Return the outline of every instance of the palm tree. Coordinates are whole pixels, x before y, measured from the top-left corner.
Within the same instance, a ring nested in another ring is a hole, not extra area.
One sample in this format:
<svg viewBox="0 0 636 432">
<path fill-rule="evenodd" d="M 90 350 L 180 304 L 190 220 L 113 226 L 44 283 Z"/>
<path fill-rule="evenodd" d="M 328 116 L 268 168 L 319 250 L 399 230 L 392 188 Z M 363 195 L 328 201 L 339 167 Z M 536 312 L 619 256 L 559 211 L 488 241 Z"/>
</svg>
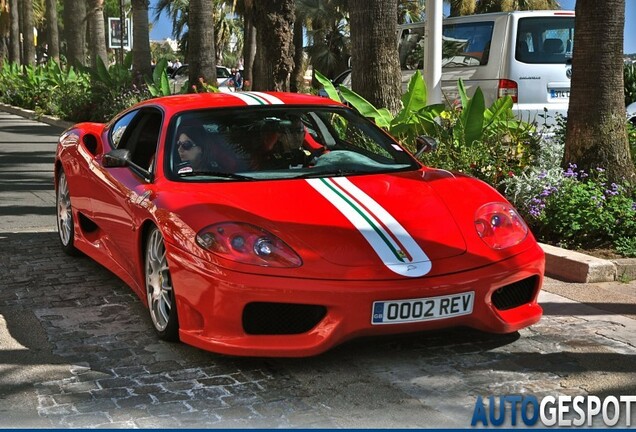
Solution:
<svg viewBox="0 0 636 432">
<path fill-rule="evenodd" d="M 333 77 L 345 69 L 350 54 L 349 23 L 348 9 L 346 0 L 297 0 L 297 11 L 303 17 L 308 29 L 307 34 L 309 42 L 307 50 L 309 55 L 313 70 L 319 70 L 324 76 Z"/>
<path fill-rule="evenodd" d="M 625 0 L 608 0 L 601 2 L 578 0 L 575 9 L 576 14 L 572 66 L 571 93 L 569 105 L 566 132 L 566 139 L 563 166 L 573 163 L 577 164 L 578 168 L 590 171 L 599 167 L 606 168 L 609 181 L 619 183 L 626 178 L 636 185 L 636 175 L 634 165 L 631 160 L 627 141 L 624 99 L 623 54 L 623 33 L 625 18 Z"/>
<path fill-rule="evenodd" d="M 447 2 L 450 3 L 450 16 L 469 15 L 475 13 L 475 11 L 477 0 L 451 0 Z M 479 3 L 487 3 L 491 0 L 483 0 Z M 497 1 L 495 0 L 492 2 L 497 3 Z"/>
<path fill-rule="evenodd" d="M 46 0 L 46 14 L 47 28 L 48 56 L 59 63 L 59 34 L 57 12 L 57 0 Z"/>
<path fill-rule="evenodd" d="M 258 1 L 254 2 L 255 10 L 255 25 L 257 29 L 257 55 L 259 68 L 254 77 L 254 88 L 261 90 L 290 91 L 290 74 L 293 68 L 293 35 L 292 31 L 295 18 L 295 0 L 271 0 L 269 1 Z"/>
<path fill-rule="evenodd" d="M 9 42 L 10 26 L 10 18 L 8 0 L 0 0 L 0 67 L 6 58 L 9 48 L 8 44 Z"/>
<path fill-rule="evenodd" d="M 65 36 L 67 44 L 67 58 L 68 64 L 74 66 L 85 65 L 85 45 L 86 23 L 86 4 L 84 0 L 64 0 L 64 14 L 63 18 L 65 26 Z"/>
<path fill-rule="evenodd" d="M 23 1 L 22 5 L 23 27 L 23 52 L 24 50 L 23 64 L 34 66 L 36 58 L 35 49 L 35 42 L 33 30 L 34 26 L 33 5 L 32 1 Z"/>
<path fill-rule="evenodd" d="M 189 0 L 159 0 L 155 8 L 155 20 L 159 20 L 162 13 L 166 13 L 172 20 L 173 37 L 178 40 L 182 37 L 188 24 L 188 20 Z"/>
<path fill-rule="evenodd" d="M 304 18 L 297 13 L 293 29 L 293 38 L 294 54 L 293 58 L 294 64 L 290 79 L 290 91 L 297 92 L 301 89 L 304 67 L 303 69 L 304 60 L 303 27 Z"/>
<path fill-rule="evenodd" d="M 138 82 L 143 82 L 142 77 L 150 77 L 152 73 L 151 66 L 151 53 L 150 51 L 148 14 L 149 0 L 132 0 L 133 36 L 133 46 L 132 50 L 133 56 L 133 71 Z"/>
<path fill-rule="evenodd" d="M 233 18 L 229 18 L 234 15 L 234 6 L 228 2 L 216 0 L 215 3 L 213 18 L 214 24 L 215 48 L 216 61 L 222 64 L 224 59 L 224 55 L 233 39 L 240 45 L 240 40 L 242 40 L 242 29 L 238 26 L 237 21 Z"/>
<path fill-rule="evenodd" d="M 483 13 L 504 11 L 525 10 L 553 10 L 561 8 L 557 0 L 447 0 L 450 5 L 450 16 L 470 15 L 476 13 Z"/>
<path fill-rule="evenodd" d="M 13 63 L 19 63 L 21 58 L 20 51 L 20 44 L 19 17 L 19 4 L 18 0 L 10 0 L 9 3 L 10 25 L 9 61 Z"/>
<path fill-rule="evenodd" d="M 401 109 L 401 80 L 395 78 L 401 75 L 396 41 L 394 37 L 386 37 L 395 35 L 397 31 L 397 0 L 349 0 L 351 20 L 352 70 L 352 84 L 353 90 L 362 96 L 375 106 L 388 108 L 391 112 L 396 113 Z"/>
<path fill-rule="evenodd" d="M 424 20 L 425 0 L 398 0 L 398 23 L 405 23 L 420 22 Z"/>
<path fill-rule="evenodd" d="M 560 9 L 560 6 L 556 0 L 479 0 L 474 8 L 474 13 L 481 13 L 505 11 L 526 10 L 551 10 Z"/>
<path fill-rule="evenodd" d="M 257 44 L 256 39 L 256 28 L 254 25 L 254 0 L 235 0 L 235 10 L 237 14 L 243 17 L 243 29 L 244 33 L 243 40 L 243 64 L 244 68 L 243 72 L 244 84 L 244 89 L 250 89 L 253 81 L 253 69 L 256 53 Z"/>
<path fill-rule="evenodd" d="M 90 38 L 89 43 L 90 47 L 89 51 L 91 56 L 92 65 L 97 66 L 97 58 L 101 58 L 102 62 L 106 65 L 108 65 L 108 61 L 106 47 L 105 33 L 104 14 L 103 15 L 104 0 L 88 0 L 88 6 L 87 15 L 90 32 L 89 30 Z"/>
<path fill-rule="evenodd" d="M 214 44 L 214 27 L 212 19 L 213 13 L 213 3 L 208 0 L 190 0 L 188 23 L 189 31 L 188 53 L 189 73 L 189 87 L 200 89 L 202 85 L 201 80 L 206 83 L 216 84 L 216 74 Z"/>
</svg>

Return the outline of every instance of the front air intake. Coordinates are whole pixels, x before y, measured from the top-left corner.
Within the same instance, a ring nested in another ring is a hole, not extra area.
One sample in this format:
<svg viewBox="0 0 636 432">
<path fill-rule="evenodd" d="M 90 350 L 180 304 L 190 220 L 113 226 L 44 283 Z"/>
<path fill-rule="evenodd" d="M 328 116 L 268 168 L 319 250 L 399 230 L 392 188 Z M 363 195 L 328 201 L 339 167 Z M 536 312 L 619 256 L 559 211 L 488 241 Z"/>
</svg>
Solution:
<svg viewBox="0 0 636 432">
<path fill-rule="evenodd" d="M 531 302 L 534 296 L 538 278 L 533 276 L 497 289 L 492 295 L 492 304 L 499 310 L 508 310 Z"/>
<path fill-rule="evenodd" d="M 282 303 L 254 302 L 246 305 L 243 311 L 242 321 L 244 330 L 247 334 L 258 335 L 288 335 L 305 333 L 317 325 L 324 317 L 327 311 L 326 307 L 318 305 L 313 305 Z"/>
</svg>

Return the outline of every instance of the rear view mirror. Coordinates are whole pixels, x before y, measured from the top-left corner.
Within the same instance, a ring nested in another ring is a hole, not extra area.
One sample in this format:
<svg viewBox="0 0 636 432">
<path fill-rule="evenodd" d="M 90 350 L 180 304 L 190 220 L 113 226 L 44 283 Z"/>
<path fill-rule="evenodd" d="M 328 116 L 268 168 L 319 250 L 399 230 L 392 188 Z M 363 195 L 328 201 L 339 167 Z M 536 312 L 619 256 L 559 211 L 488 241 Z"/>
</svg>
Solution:
<svg viewBox="0 0 636 432">
<path fill-rule="evenodd" d="M 419 157 L 425 153 L 433 152 L 437 149 L 438 145 L 437 141 L 433 138 L 425 135 L 421 135 L 415 138 L 416 144 L 416 150 L 415 157 L 419 159 Z"/>
<path fill-rule="evenodd" d="M 104 167 L 127 167 L 130 163 L 130 151 L 127 149 L 116 149 L 104 154 L 102 163 Z"/>
</svg>

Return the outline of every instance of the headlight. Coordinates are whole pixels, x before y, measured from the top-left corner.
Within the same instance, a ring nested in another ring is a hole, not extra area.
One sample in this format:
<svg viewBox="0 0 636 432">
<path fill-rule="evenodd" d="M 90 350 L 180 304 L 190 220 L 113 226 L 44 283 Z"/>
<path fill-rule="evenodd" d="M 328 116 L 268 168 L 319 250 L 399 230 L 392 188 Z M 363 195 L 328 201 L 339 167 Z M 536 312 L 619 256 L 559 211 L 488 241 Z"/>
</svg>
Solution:
<svg viewBox="0 0 636 432">
<path fill-rule="evenodd" d="M 208 226 L 200 231 L 196 237 L 197 244 L 201 247 L 226 259 L 246 264 L 274 267 L 298 267 L 302 265 L 302 260 L 291 248 L 276 236 L 261 228 L 247 223 L 231 222 L 225 222 Z"/>
<path fill-rule="evenodd" d="M 518 244 L 526 238 L 528 233 L 528 228 L 526 224 L 516 211 L 511 205 L 504 203 L 490 203 L 484 205 L 477 210 L 475 217 L 475 227 L 480 238 L 490 247 L 494 249 L 504 249 Z"/>
</svg>

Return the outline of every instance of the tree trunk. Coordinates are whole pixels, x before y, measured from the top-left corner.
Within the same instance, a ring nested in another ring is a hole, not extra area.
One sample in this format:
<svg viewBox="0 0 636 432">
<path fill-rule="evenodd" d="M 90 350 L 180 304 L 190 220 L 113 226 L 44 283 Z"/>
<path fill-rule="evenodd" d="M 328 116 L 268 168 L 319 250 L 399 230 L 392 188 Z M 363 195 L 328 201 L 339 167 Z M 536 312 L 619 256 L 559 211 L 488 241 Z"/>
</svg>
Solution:
<svg viewBox="0 0 636 432">
<path fill-rule="evenodd" d="M 19 4 L 18 0 L 10 0 L 9 6 L 10 20 L 9 50 L 9 61 L 12 63 L 20 63 L 20 54 L 21 50 L 20 43 L 19 18 Z"/>
<path fill-rule="evenodd" d="M 294 67 L 291 74 L 290 89 L 293 92 L 299 92 L 302 88 L 303 85 L 304 65 L 303 29 L 303 20 L 301 17 L 297 17 L 294 26 L 293 34 L 294 56 Z"/>
<path fill-rule="evenodd" d="M 271 0 L 267 2 L 263 1 L 255 2 L 255 25 L 257 29 L 257 52 L 264 62 L 263 77 L 267 81 L 263 83 L 255 80 L 259 90 L 290 91 L 290 74 L 294 66 L 293 55 L 293 37 L 292 30 L 295 19 L 295 0 Z"/>
<path fill-rule="evenodd" d="M 85 46 L 86 24 L 86 4 L 84 0 L 64 0 L 64 26 L 67 45 L 67 51 L 66 55 L 68 64 L 75 67 L 85 65 Z"/>
<path fill-rule="evenodd" d="M 8 0 L 0 0 L 0 67 L 2 66 L 8 55 L 9 42 L 10 22 L 10 16 L 8 8 Z"/>
<path fill-rule="evenodd" d="M 32 66 L 35 65 L 36 59 L 34 31 L 33 30 L 34 26 L 33 3 L 29 0 L 23 0 L 23 9 L 22 9 L 24 20 L 23 38 L 24 54 L 23 64 Z"/>
<path fill-rule="evenodd" d="M 576 4 L 576 13 L 572 67 L 571 94 L 568 113 L 565 150 L 562 164 L 565 169 L 571 162 L 588 172 L 598 167 L 606 169 L 609 180 L 618 183 L 623 177 L 636 183 L 636 174 L 630 156 L 627 138 L 624 99 L 623 56 L 623 37 L 625 0 L 609 0 L 602 2 L 587 0 L 579 0 Z"/>
<path fill-rule="evenodd" d="M 216 74 L 214 41 L 213 3 L 208 0 L 190 0 L 188 25 L 189 29 L 188 55 L 189 71 L 189 80 L 190 90 L 194 87 L 198 89 L 202 89 L 202 84 L 200 80 L 209 85 L 216 86 Z"/>
<path fill-rule="evenodd" d="M 143 77 L 151 78 L 152 72 L 151 64 L 152 58 L 150 48 L 149 35 L 150 31 L 149 28 L 148 16 L 149 0 L 132 0 L 133 20 L 133 45 L 132 49 L 133 57 L 133 71 L 137 83 L 144 83 Z"/>
<path fill-rule="evenodd" d="M 48 25 L 48 40 L 47 38 L 48 48 L 47 53 L 49 57 L 53 59 L 59 64 L 59 35 L 56 0 L 46 0 L 46 18 Z"/>
<path fill-rule="evenodd" d="M 401 110 L 401 74 L 396 39 L 397 25 L 396 21 L 397 11 L 397 0 L 349 0 L 351 20 L 352 74 L 352 89 L 378 108 L 386 108 L 394 114 Z"/>
<path fill-rule="evenodd" d="M 97 64 L 97 58 L 101 58 L 104 65 L 108 66 L 108 60 L 106 48 L 106 42 L 104 18 L 103 7 L 104 9 L 104 0 L 88 0 L 88 8 L 87 15 L 90 29 L 89 33 L 90 37 L 90 53 L 92 65 L 95 68 Z"/>
<path fill-rule="evenodd" d="M 256 29 L 253 24 L 253 19 L 251 14 L 245 16 L 244 41 L 244 68 L 243 72 L 244 80 L 244 89 L 248 90 L 252 88 L 253 78 L 253 70 L 255 61 L 257 45 L 256 38 Z"/>
</svg>

